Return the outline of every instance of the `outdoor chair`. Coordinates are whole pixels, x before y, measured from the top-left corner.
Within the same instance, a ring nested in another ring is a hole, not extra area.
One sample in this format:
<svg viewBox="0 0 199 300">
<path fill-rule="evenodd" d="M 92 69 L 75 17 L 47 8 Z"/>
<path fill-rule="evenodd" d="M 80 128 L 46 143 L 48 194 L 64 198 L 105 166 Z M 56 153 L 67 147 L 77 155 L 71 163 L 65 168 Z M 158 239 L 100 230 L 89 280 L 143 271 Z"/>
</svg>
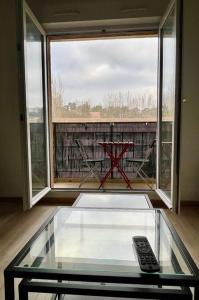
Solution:
<svg viewBox="0 0 199 300">
<path fill-rule="evenodd" d="M 154 141 L 150 144 L 148 149 L 147 149 L 143 158 L 127 158 L 126 160 L 127 164 L 132 164 L 133 171 L 135 171 L 135 175 L 136 177 L 139 176 L 146 184 L 150 189 L 153 189 L 153 187 L 149 184 L 147 180 L 148 176 L 144 170 L 143 170 L 146 164 L 148 164 L 150 160 L 150 155 L 152 154 L 153 150 L 153 149 L 155 145 L 156 140 L 152 140 Z"/>
<path fill-rule="evenodd" d="M 89 172 L 88 173 L 82 180 L 79 185 L 79 189 L 85 181 L 90 177 L 95 177 L 99 182 L 101 185 L 101 181 L 100 176 L 98 171 L 99 163 L 102 171 L 102 164 L 104 160 L 103 158 L 89 158 L 84 146 L 81 141 L 82 140 L 76 139 L 75 142 L 77 146 L 80 156 L 82 160 L 82 164 L 86 166 L 87 167 Z"/>
</svg>

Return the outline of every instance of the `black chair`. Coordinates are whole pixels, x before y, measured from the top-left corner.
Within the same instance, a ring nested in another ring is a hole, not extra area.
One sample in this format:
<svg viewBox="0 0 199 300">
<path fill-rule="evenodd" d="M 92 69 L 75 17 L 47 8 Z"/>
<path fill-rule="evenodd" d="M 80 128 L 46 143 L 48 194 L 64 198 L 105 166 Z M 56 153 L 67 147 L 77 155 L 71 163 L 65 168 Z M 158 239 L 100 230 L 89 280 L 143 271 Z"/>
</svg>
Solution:
<svg viewBox="0 0 199 300">
<path fill-rule="evenodd" d="M 148 149 L 147 149 L 143 158 L 132 158 L 126 159 L 126 162 L 133 165 L 132 166 L 133 171 L 135 171 L 135 175 L 140 177 L 150 189 L 153 189 L 153 187 L 149 184 L 147 180 L 148 176 L 143 169 L 145 166 L 145 165 L 149 163 L 150 159 L 150 155 L 152 154 L 153 150 L 153 149 L 155 145 L 156 140 L 152 140 L 154 141 L 150 144 Z"/>
<path fill-rule="evenodd" d="M 104 160 L 103 158 L 93 158 L 91 159 L 89 158 L 84 146 L 81 141 L 82 140 L 76 139 L 75 142 L 77 146 L 79 153 L 82 159 L 82 164 L 86 166 L 87 167 L 89 172 L 82 180 L 79 185 L 80 188 L 84 182 L 90 177 L 95 177 L 101 184 L 101 182 L 100 176 L 98 171 L 99 163 L 102 170 L 102 164 Z"/>
</svg>

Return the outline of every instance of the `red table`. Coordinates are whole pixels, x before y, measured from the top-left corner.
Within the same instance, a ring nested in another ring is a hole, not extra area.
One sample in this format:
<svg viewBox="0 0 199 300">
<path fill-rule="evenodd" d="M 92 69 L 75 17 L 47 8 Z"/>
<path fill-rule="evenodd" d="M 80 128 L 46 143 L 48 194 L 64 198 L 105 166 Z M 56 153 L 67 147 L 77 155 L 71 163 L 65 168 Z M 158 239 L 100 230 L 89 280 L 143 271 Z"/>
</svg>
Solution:
<svg viewBox="0 0 199 300">
<path fill-rule="evenodd" d="M 132 142 L 100 142 L 99 145 L 101 145 L 103 147 L 104 151 L 109 157 L 111 161 L 111 166 L 107 173 L 105 175 L 101 180 L 101 184 L 99 188 L 101 188 L 104 184 L 106 180 L 110 175 L 112 172 L 115 167 L 116 169 L 117 167 L 118 171 L 124 179 L 130 189 L 132 189 L 130 182 L 127 176 L 122 168 L 119 163 L 122 158 L 129 148 L 129 147 L 134 145 L 134 143 Z M 120 151 L 117 150 L 120 149 Z"/>
</svg>

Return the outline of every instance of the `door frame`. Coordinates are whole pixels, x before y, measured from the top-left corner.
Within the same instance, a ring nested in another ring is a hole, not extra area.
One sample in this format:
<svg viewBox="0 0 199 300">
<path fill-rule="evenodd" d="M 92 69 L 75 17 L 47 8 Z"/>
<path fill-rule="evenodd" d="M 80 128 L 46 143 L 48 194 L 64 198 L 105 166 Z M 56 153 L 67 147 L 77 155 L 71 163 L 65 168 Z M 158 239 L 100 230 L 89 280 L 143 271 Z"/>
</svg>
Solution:
<svg viewBox="0 0 199 300">
<path fill-rule="evenodd" d="M 46 33 L 29 7 L 26 2 L 22 0 L 19 3 L 18 11 L 19 17 L 19 20 L 21 15 L 21 21 L 20 25 L 21 31 L 18 35 L 18 43 L 20 52 L 19 61 L 19 75 L 21 86 L 21 95 L 22 99 L 20 109 L 21 107 L 21 115 L 20 115 L 22 131 L 22 151 L 23 173 L 24 188 L 23 193 L 23 206 L 24 210 L 29 209 L 33 206 L 44 196 L 51 190 L 50 185 L 50 175 L 49 148 L 48 111 L 47 88 L 47 82 L 46 59 Z M 46 164 L 47 170 L 46 187 L 37 194 L 32 197 L 32 176 L 31 155 L 30 134 L 29 121 L 29 117 L 27 113 L 27 102 L 26 89 L 27 85 L 26 76 L 26 48 L 25 44 L 26 22 L 26 16 L 28 16 L 34 24 L 41 34 L 43 38 L 42 45 L 42 64 L 43 70 L 42 74 L 43 82 L 43 93 L 44 115 L 45 132 Z"/>
<path fill-rule="evenodd" d="M 172 208 L 178 214 L 180 210 L 179 191 L 179 182 L 180 148 L 180 127 L 181 105 L 181 79 L 182 57 L 182 0 L 172 0 L 165 13 L 160 23 L 159 30 L 159 49 L 158 54 L 159 58 L 158 69 L 158 104 L 157 109 L 158 113 L 157 136 L 157 187 L 156 192 L 169 208 Z M 171 199 L 164 193 L 160 187 L 160 151 L 161 129 L 160 121 L 162 117 L 162 86 L 163 54 L 163 49 L 162 45 L 163 37 L 162 33 L 163 27 L 173 8 L 175 8 L 176 39 L 176 53 L 175 76 L 175 100 L 174 107 L 174 125 L 172 129 L 172 153 L 171 176 Z"/>
<path fill-rule="evenodd" d="M 47 34 L 47 52 L 48 84 L 49 109 L 50 133 L 50 143 L 51 147 L 50 148 L 51 182 L 51 191 L 57 195 L 68 192 L 102 192 L 98 189 L 86 188 L 64 188 L 54 187 L 54 162 L 53 143 L 55 134 L 53 129 L 52 112 L 52 99 L 51 76 L 51 52 L 50 45 L 51 41 L 58 41 L 62 40 L 71 41 L 75 41 L 103 39 L 109 39 L 130 37 L 134 38 L 135 37 L 158 37 L 159 33 L 158 29 L 148 29 L 143 30 L 131 29 L 127 30 L 127 29 L 115 31 L 109 30 L 104 32 L 94 29 L 88 32 L 84 27 L 81 30 L 69 32 L 68 33 L 64 32 L 58 33 L 55 32 Z M 145 193 L 149 194 L 153 193 L 152 197 L 156 196 L 156 180 L 155 185 L 153 190 L 143 188 L 130 191 L 131 190 L 117 189 L 109 189 L 105 190 L 105 194 L 106 192 L 123 193 L 121 192 L 130 193 Z"/>
<path fill-rule="evenodd" d="M 175 124 L 173 132 L 173 144 L 172 155 L 173 159 L 172 164 L 172 196 L 173 208 L 177 213 L 179 210 L 179 203 L 178 199 L 179 189 L 178 187 L 179 183 L 179 162 L 180 158 L 179 156 L 180 124 L 179 120 L 180 116 L 180 99 L 181 95 L 180 91 L 181 85 L 181 50 L 182 40 L 181 36 L 182 28 L 182 0 L 173 0 L 168 9 L 160 24 L 159 34 L 159 38 L 161 38 L 161 30 L 170 12 L 173 5 L 176 5 L 176 72 L 176 76 L 175 80 L 176 84 L 175 94 Z M 25 167 L 24 186 L 24 209 L 30 208 L 40 200 L 47 193 L 51 190 L 50 185 L 52 179 L 50 170 L 51 166 L 50 162 L 49 131 L 48 106 L 46 106 L 45 113 L 45 123 L 47 126 L 45 126 L 47 151 L 47 164 L 48 174 L 47 183 L 48 187 L 45 188 L 32 199 L 31 190 L 32 185 L 30 167 L 30 145 L 28 138 L 29 130 L 26 125 L 28 120 L 27 121 L 25 110 L 26 105 L 25 94 L 25 74 L 24 47 L 24 31 L 21 35 L 23 39 L 21 39 L 21 49 L 17 49 L 23 54 L 22 66 L 21 70 L 23 71 L 19 76 L 21 81 L 23 81 L 23 91 L 24 99 L 22 112 L 20 117 L 23 125 L 23 136 L 22 140 L 23 146 L 23 161 Z M 45 82 L 44 93 L 45 105 L 47 105 L 48 101 L 47 97 L 49 93 L 47 90 L 47 81 L 50 77 L 47 77 L 46 54 L 46 35 L 44 30 L 24 0 L 18 0 L 18 4 L 20 3 L 22 12 L 20 12 L 23 22 L 25 13 L 27 13 L 44 37 L 43 54 L 42 60 L 45 62 L 44 67 L 44 84 Z M 157 158 L 157 188 L 156 191 L 170 209 L 172 206 L 169 200 L 159 187 L 159 162 Z M 162 50 L 159 42 L 159 69 L 162 64 Z M 161 86 L 162 77 L 160 70 L 159 71 L 159 86 Z M 158 141 L 160 136 L 160 125 L 158 121 Z M 159 156 L 159 141 L 157 144 L 157 157 Z M 161 97 L 160 87 L 158 93 L 158 98 Z M 48 39 L 52 37 L 52 35 L 48 35 Z M 158 100 L 158 106 L 161 104 Z M 160 118 L 160 112 L 157 117 Z M 23 28 L 22 24 L 20 24 Z"/>
</svg>

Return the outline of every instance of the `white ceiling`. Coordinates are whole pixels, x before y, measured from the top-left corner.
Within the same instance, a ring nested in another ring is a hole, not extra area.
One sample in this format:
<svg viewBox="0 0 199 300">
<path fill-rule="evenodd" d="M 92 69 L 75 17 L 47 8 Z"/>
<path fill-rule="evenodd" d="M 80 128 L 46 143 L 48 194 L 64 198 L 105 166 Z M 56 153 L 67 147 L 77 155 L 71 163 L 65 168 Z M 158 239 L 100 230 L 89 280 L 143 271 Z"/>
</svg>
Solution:
<svg viewBox="0 0 199 300">
<path fill-rule="evenodd" d="M 53 29 L 57 30 L 64 27 L 69 22 L 73 21 L 74 27 L 81 22 L 86 21 L 88 27 L 88 21 L 97 21 L 98 25 L 102 23 L 102 19 L 105 23 L 109 20 L 120 20 L 126 23 L 125 19 L 131 20 L 132 24 L 142 24 L 144 23 L 148 24 L 153 23 L 156 27 L 170 0 L 42 0 L 27 0 L 28 4 L 38 19 L 44 26 L 46 28 L 52 31 Z"/>
</svg>

